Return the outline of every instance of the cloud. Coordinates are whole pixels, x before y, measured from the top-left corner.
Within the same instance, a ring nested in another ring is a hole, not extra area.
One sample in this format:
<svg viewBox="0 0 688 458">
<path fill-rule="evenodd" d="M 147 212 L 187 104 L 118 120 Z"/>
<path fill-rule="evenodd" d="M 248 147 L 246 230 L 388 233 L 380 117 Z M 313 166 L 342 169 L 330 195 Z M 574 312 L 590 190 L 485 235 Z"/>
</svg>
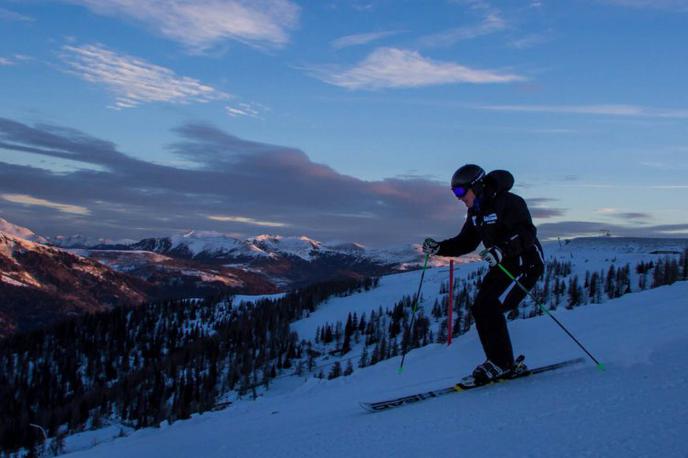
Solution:
<svg viewBox="0 0 688 458">
<path fill-rule="evenodd" d="M 618 219 L 624 221 L 628 220 L 643 221 L 652 220 L 652 215 L 648 213 L 640 212 L 629 212 L 614 208 L 601 208 L 596 210 L 596 213 L 612 218 Z"/>
<path fill-rule="evenodd" d="M 24 62 L 32 60 L 32 58 L 28 56 L 20 54 L 15 54 L 10 58 L 4 57 L 0 57 L 0 66 L 13 66 L 19 64 L 20 62 Z"/>
<path fill-rule="evenodd" d="M 551 113 L 566 114 L 579 114 L 630 117 L 669 118 L 683 119 L 688 118 L 688 109 L 662 109 L 632 105 L 615 105 L 610 105 L 489 105 L 477 106 L 476 108 L 485 110 L 511 112 Z"/>
<path fill-rule="evenodd" d="M 526 80 L 522 76 L 494 71 L 474 69 L 451 62 L 435 61 L 424 57 L 416 51 L 393 48 L 378 48 L 352 69 L 341 71 L 323 67 L 311 69 L 312 75 L 327 83 L 353 90 L 363 89 L 406 88 L 445 84 L 453 84 L 464 83 L 473 84 L 506 83 Z"/>
<path fill-rule="evenodd" d="M 529 34 L 518 38 L 516 38 L 509 41 L 508 45 L 509 47 L 521 50 L 531 48 L 544 43 L 550 39 L 546 35 L 540 34 Z"/>
<path fill-rule="evenodd" d="M 564 216 L 565 212 L 564 209 L 548 207 L 549 203 L 553 201 L 553 199 L 543 198 L 529 198 L 527 202 L 530 212 L 533 218 L 546 219 Z"/>
<path fill-rule="evenodd" d="M 638 165 L 664 171 L 669 171 L 688 170 L 688 160 L 683 158 L 686 156 L 683 156 L 684 152 L 677 148 L 675 151 L 679 152 L 683 157 L 679 158 L 677 156 L 674 161 L 668 160 L 662 160 L 656 159 L 649 161 L 640 161 Z"/>
<path fill-rule="evenodd" d="M 341 239 L 379 245 L 414 242 L 427 236 L 448 237 L 457 233 L 464 220 L 465 209 L 449 192 L 446 183 L 415 176 L 368 181 L 342 174 L 327 165 L 314 162 L 301 150 L 242 139 L 209 125 L 185 124 L 174 130 L 179 140 L 168 147 L 170 153 L 195 165 L 192 169 L 150 163 L 121 153 L 113 143 L 65 127 L 46 125 L 31 126 L 0 117 L 0 148 L 8 151 L 71 159 L 92 166 L 58 174 L 41 168 L 0 162 L 0 193 L 24 195 L 50 202 L 67 202 L 75 208 L 90 208 L 91 215 L 71 214 L 79 219 L 59 217 L 45 207 L 10 206 L 2 208 L 8 220 L 15 216 L 23 222 L 30 220 L 32 229 L 46 235 L 81 233 L 96 237 L 133 238 L 164 235 L 188 229 L 215 230 L 253 236 L 264 227 L 284 235 L 307 235 L 323 240 Z M 535 199 L 542 215 L 547 215 L 547 201 Z"/>
<path fill-rule="evenodd" d="M 265 106 L 259 104 L 251 103 L 242 102 L 235 104 L 231 105 L 227 105 L 225 108 L 229 116 L 234 118 L 238 117 L 242 117 L 259 118 L 261 113 L 268 110 Z"/>
<path fill-rule="evenodd" d="M 214 221 L 225 222 L 234 222 L 252 225 L 256 226 L 269 227 L 285 227 L 290 226 L 285 223 L 265 221 L 261 221 L 251 218 L 239 216 L 230 216 L 216 215 L 212 215 L 207 218 Z"/>
<path fill-rule="evenodd" d="M 420 38 L 419 43 L 421 47 L 428 47 L 451 46 L 461 41 L 473 39 L 498 32 L 507 28 L 507 23 L 498 10 L 491 10 L 478 25 L 471 26 L 457 27 Z"/>
<path fill-rule="evenodd" d="M 400 33 L 397 31 L 384 31 L 380 32 L 376 32 L 356 34 L 344 36 L 334 40 L 329 44 L 335 49 L 342 49 L 348 47 L 363 45 Z"/>
<path fill-rule="evenodd" d="M 26 16 L 16 12 L 4 8 L 0 8 L 0 20 L 8 21 L 27 22 L 33 22 L 34 20 L 32 17 Z"/>
<path fill-rule="evenodd" d="M 688 1 L 684 0 L 603 0 L 607 3 L 614 4 L 620 6 L 631 7 L 639 9 L 656 9 L 677 12 L 688 12 Z"/>
<path fill-rule="evenodd" d="M 87 215 L 91 213 L 89 209 L 79 206 L 54 202 L 44 199 L 36 198 L 32 196 L 23 194 L 0 194 L 0 198 L 10 202 L 28 206 L 36 206 L 49 208 L 57 210 L 60 212 L 82 215 Z"/>
<path fill-rule="evenodd" d="M 97 14 L 132 19 L 144 24 L 162 36 L 183 44 L 193 50 L 205 50 L 226 40 L 237 41 L 257 46 L 281 47 L 288 43 L 290 32 L 297 27 L 301 8 L 289 0 L 166 0 L 163 6 L 159 0 L 62 0 L 70 3 L 84 6 Z"/>
<path fill-rule="evenodd" d="M 68 66 L 70 72 L 91 83 L 103 85 L 115 96 L 115 108 L 120 109 L 134 107 L 143 103 L 160 102 L 186 104 L 195 102 L 200 103 L 228 99 L 229 95 L 195 79 L 176 75 L 174 71 L 164 67 L 149 63 L 139 58 L 117 53 L 101 45 L 64 46 L 61 58 Z"/>
<path fill-rule="evenodd" d="M 591 236 L 597 236 L 608 233 L 613 236 L 634 237 L 684 237 L 688 236 L 688 224 L 643 225 L 639 225 L 631 226 L 609 223 L 589 221 L 564 221 L 553 223 L 544 223 L 538 224 L 538 236 L 543 240 L 561 238 L 567 238 Z"/>
</svg>

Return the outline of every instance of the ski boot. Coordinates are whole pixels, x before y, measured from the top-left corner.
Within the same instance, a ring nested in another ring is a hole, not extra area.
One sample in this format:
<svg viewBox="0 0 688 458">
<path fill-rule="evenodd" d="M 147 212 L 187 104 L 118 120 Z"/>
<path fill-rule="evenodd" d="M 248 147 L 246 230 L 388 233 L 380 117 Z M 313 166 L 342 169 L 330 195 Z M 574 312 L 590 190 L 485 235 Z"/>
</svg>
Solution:
<svg viewBox="0 0 688 458">
<path fill-rule="evenodd" d="M 472 379 L 476 385 L 482 385 L 494 382 L 501 378 L 503 378 L 509 371 L 498 366 L 488 359 L 484 362 L 475 368 L 472 374 Z"/>
<path fill-rule="evenodd" d="M 514 361 L 514 363 L 510 370 L 507 371 L 501 378 L 516 378 L 522 376 L 528 372 L 528 369 L 525 363 L 525 359 L 524 355 L 519 355 Z"/>
</svg>

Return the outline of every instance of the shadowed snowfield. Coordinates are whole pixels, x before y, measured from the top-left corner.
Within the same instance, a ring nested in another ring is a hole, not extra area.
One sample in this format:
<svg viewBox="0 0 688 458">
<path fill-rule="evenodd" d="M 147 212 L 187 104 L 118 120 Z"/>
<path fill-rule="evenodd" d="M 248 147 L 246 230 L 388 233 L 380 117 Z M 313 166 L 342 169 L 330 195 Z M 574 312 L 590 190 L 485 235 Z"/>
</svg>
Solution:
<svg viewBox="0 0 688 458">
<path fill-rule="evenodd" d="M 591 363 L 464 393 L 458 393 L 371 415 L 360 408 L 358 402 L 384 399 L 448 385 L 469 371 L 484 358 L 474 329 L 454 341 L 450 347 L 436 344 L 412 351 L 407 357 L 403 374 L 398 373 L 399 358 L 394 358 L 331 381 L 290 377 L 277 380 L 263 398 L 237 402 L 224 411 L 208 413 L 158 429 L 149 428 L 84 451 L 72 456 L 117 457 L 225 457 L 384 456 L 407 457 L 432 456 L 643 456 L 684 457 L 688 455 L 688 333 L 688 282 L 628 295 L 605 303 L 556 312 L 556 316 L 608 367 L 604 373 Z M 582 355 L 577 346 L 546 316 L 509 323 L 515 351 L 526 354 L 529 365 L 536 366 Z M 403 282 L 413 289 L 412 279 Z"/>
</svg>

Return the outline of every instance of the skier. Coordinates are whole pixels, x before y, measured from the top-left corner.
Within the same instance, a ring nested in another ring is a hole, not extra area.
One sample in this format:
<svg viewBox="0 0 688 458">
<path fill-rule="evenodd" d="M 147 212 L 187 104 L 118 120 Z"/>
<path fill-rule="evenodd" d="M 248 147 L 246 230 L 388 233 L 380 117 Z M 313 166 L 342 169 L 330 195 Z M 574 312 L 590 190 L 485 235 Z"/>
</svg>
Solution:
<svg viewBox="0 0 688 458">
<path fill-rule="evenodd" d="M 439 242 L 431 238 L 424 239 L 423 252 L 429 255 L 458 256 L 472 252 L 482 242 L 485 248 L 480 253 L 481 258 L 489 264 L 490 268 L 483 280 L 471 310 L 487 360 L 475 368 L 472 375 L 475 383 L 482 384 L 498 379 L 515 375 L 527 369 L 521 361 L 515 364 L 512 347 L 504 312 L 516 309 L 527 294 L 497 267 L 501 263 L 529 291 L 544 271 L 544 259 L 541 245 L 536 236 L 536 230 L 525 202 L 520 196 L 509 192 L 514 182 L 513 174 L 504 170 L 496 170 L 486 174 L 482 168 L 471 163 L 459 168 L 452 177 L 451 188 L 456 197 L 467 206 L 467 218 L 459 234 L 455 237 Z"/>
</svg>

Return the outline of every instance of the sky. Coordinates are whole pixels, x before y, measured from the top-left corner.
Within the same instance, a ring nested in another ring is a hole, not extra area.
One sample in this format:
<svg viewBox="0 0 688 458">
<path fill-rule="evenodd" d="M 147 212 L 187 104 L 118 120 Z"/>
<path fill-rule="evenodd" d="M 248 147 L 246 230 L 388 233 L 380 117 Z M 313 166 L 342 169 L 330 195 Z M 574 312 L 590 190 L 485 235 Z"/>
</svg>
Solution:
<svg viewBox="0 0 688 458">
<path fill-rule="evenodd" d="M 194 230 L 212 230 L 243 238 L 260 234 L 305 235 L 324 241 L 354 241 L 374 246 L 421 242 L 426 235 L 441 239 L 456 235 L 465 218 L 465 209 L 448 188 L 452 173 L 463 164 L 476 163 L 488 170 L 507 169 L 516 177 L 515 192 L 527 200 L 542 239 L 603 234 L 662 237 L 688 237 L 688 0 L 487 1 L 473 0 L 326 0 L 314 2 L 287 0 L 20 0 L 0 0 L 0 217 L 47 236 L 80 234 L 113 239 L 164 236 Z"/>
</svg>

